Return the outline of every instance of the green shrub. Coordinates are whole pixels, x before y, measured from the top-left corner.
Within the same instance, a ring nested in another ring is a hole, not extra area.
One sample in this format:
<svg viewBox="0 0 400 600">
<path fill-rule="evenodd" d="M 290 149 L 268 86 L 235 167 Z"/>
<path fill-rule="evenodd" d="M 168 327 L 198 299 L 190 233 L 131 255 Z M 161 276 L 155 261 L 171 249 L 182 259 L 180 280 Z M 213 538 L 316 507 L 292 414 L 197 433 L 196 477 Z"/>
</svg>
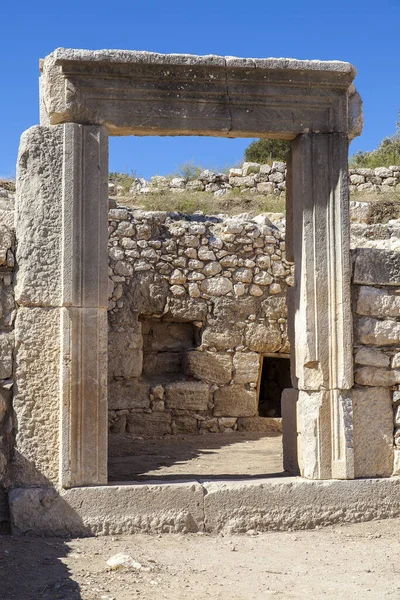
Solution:
<svg viewBox="0 0 400 600">
<path fill-rule="evenodd" d="M 355 168 L 359 167 L 366 168 L 387 167 L 393 165 L 400 165 L 400 110 L 399 113 L 398 120 L 396 123 L 396 130 L 394 135 L 384 138 L 376 150 L 368 152 L 364 152 L 360 150 L 350 157 L 349 166 Z"/>
<path fill-rule="evenodd" d="M 245 149 L 245 160 L 251 162 L 256 162 L 262 164 L 270 163 L 275 160 L 278 161 L 286 161 L 286 156 L 290 148 L 290 143 L 282 140 L 268 139 L 258 139 L 260 140 L 255 140 Z"/>
</svg>

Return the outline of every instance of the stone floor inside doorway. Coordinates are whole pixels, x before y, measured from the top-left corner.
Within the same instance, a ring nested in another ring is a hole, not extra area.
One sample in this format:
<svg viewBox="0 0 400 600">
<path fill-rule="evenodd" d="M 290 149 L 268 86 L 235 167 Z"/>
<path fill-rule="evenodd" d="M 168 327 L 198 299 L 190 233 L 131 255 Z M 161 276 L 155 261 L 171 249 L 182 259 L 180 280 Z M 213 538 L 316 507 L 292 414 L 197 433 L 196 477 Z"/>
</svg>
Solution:
<svg viewBox="0 0 400 600">
<path fill-rule="evenodd" d="M 229 434 L 179 435 L 145 439 L 136 439 L 112 436 L 110 440 L 109 481 L 114 482 L 154 480 L 201 479 L 247 478 L 284 475 L 282 459 L 282 439 L 280 434 L 273 434 L 246 432 L 234 432 Z"/>
</svg>

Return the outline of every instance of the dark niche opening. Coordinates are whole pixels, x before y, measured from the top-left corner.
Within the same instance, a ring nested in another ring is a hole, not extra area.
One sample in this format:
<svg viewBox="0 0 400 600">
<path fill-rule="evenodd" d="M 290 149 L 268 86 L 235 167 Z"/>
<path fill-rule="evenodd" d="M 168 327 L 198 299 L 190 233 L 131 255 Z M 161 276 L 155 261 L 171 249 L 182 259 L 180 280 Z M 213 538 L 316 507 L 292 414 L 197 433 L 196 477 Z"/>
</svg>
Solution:
<svg viewBox="0 0 400 600">
<path fill-rule="evenodd" d="M 271 357 L 265 356 L 263 360 L 262 370 L 259 395 L 259 416 L 279 418 L 282 416 L 281 411 L 281 396 L 284 389 L 292 387 L 290 375 L 290 359 L 287 357 Z"/>
<path fill-rule="evenodd" d="M 182 366 L 186 354 L 188 350 L 196 347 L 196 329 L 192 323 L 183 323 L 143 320 L 142 323 L 143 347 L 143 374 L 146 376 L 154 376 L 159 377 L 180 374 L 184 373 Z"/>
</svg>

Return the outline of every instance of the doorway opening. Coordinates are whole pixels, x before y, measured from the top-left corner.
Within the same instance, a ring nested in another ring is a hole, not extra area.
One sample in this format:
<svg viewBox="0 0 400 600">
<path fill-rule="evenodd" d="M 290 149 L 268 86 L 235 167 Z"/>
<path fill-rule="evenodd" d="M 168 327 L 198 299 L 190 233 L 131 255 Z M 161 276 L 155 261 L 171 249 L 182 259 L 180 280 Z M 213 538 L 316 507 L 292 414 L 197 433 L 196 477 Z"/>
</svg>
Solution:
<svg viewBox="0 0 400 600">
<path fill-rule="evenodd" d="M 283 390 L 292 387 L 290 373 L 290 358 L 286 355 L 268 355 L 263 357 L 259 390 L 258 413 L 260 417 L 275 418 L 282 418 L 281 403 L 281 398 Z"/>
</svg>

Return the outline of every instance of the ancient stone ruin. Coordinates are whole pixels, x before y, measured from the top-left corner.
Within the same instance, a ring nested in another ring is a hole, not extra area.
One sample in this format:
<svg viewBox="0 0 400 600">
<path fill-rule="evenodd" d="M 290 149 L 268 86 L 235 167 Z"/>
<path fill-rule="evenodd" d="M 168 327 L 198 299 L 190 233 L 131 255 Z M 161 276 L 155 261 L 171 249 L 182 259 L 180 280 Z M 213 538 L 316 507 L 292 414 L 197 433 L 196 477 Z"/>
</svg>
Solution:
<svg viewBox="0 0 400 600">
<path fill-rule="evenodd" d="M 399 515 L 399 439 L 400 329 L 400 281 L 398 253 L 363 246 L 350 251 L 348 142 L 362 130 L 361 103 L 353 85 L 355 70 L 349 63 L 158 54 L 128 51 L 89 51 L 58 49 L 41 62 L 41 123 L 22 134 L 18 159 L 15 216 L 5 200 L 1 207 L 1 327 L 0 482 L 3 492 L 2 519 L 8 505 L 13 532 L 79 535 L 143 531 L 242 531 L 249 528 L 280 529 Z M 279 138 L 291 141 L 290 157 L 279 178 L 286 188 L 286 228 L 278 227 L 266 216 L 187 215 L 135 210 L 108 203 L 108 135 L 199 135 Z M 182 482 L 108 484 L 107 458 L 123 439 L 149 435 L 235 431 L 282 431 L 284 469 L 290 477 L 228 482 L 191 480 Z M 351 185 L 366 185 L 371 174 L 352 173 Z M 354 216 L 366 207 L 353 206 Z"/>
</svg>

